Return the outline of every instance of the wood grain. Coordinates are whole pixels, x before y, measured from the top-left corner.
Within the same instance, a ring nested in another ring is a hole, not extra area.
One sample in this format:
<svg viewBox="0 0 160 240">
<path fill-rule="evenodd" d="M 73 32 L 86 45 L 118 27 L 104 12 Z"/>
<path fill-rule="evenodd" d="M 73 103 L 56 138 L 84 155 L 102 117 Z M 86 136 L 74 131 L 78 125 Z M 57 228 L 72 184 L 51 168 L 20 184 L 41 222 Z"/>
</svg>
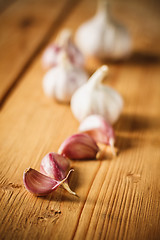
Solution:
<svg viewBox="0 0 160 240">
<path fill-rule="evenodd" d="M 136 0 L 134 1 L 122 1 L 114 0 L 110 2 L 111 6 L 112 13 L 115 18 L 120 20 L 120 22 L 124 23 L 128 29 L 132 37 L 134 51 L 141 53 L 145 55 L 154 55 L 159 56 L 160 54 L 160 48 L 159 44 L 155 44 L 160 41 L 160 25 L 159 16 L 160 2 L 156 0 L 154 1 L 146 0 L 145 2 Z"/>
<path fill-rule="evenodd" d="M 158 240 L 160 235 L 160 131 L 160 84 L 159 80 L 160 70 L 160 63 L 158 59 L 144 58 L 135 57 L 126 62 L 112 63 L 106 62 L 110 68 L 110 73 L 108 78 L 104 83 L 112 86 L 123 95 L 125 103 L 123 112 L 119 120 L 114 127 L 116 131 L 116 145 L 120 151 L 118 156 L 114 158 L 91 161 L 72 161 L 72 165 L 75 171 L 70 177 L 70 187 L 79 194 L 79 198 L 69 195 L 64 189 L 60 188 L 45 198 L 38 198 L 27 192 L 23 185 L 22 179 L 23 171 L 29 166 L 38 170 L 43 156 L 52 150 L 56 152 L 64 139 L 76 132 L 79 124 L 74 118 L 68 105 L 63 105 L 45 97 L 43 93 L 41 84 L 44 73 L 41 66 L 41 54 L 39 54 L 21 78 L 18 84 L 5 100 L 1 113 L 0 122 L 0 199 L 1 203 L 0 214 L 0 239 L 104 239 L 117 239 L 138 240 L 151 239 Z M 90 5 L 90 0 L 80 2 L 59 28 L 71 27 L 74 31 L 81 22 L 94 12 L 95 4 Z M 103 63 L 94 59 L 89 59 L 86 66 L 89 74 Z M 92 6 L 88 12 L 86 6 Z"/>
<path fill-rule="evenodd" d="M 0 13 L 1 13 L 7 9 L 12 3 L 16 1 L 17 0 L 0 0 Z"/>
<path fill-rule="evenodd" d="M 3 102 L 8 92 L 18 81 L 20 77 L 24 71 L 26 69 L 37 53 L 44 45 L 52 33 L 53 34 L 57 28 L 69 12 L 74 5 L 79 3 L 72 0 L 63 0 L 59 1 L 55 0 L 52 1 L 48 0 L 28 0 L 18 1 L 18 0 L 14 3 L 3 12 L 0 17 L 0 36 L 1 34 L 0 43 L 1 56 L 0 59 L 1 63 L 0 78 L 0 82 L 1 86 L 0 91 L 0 102 Z"/>
</svg>

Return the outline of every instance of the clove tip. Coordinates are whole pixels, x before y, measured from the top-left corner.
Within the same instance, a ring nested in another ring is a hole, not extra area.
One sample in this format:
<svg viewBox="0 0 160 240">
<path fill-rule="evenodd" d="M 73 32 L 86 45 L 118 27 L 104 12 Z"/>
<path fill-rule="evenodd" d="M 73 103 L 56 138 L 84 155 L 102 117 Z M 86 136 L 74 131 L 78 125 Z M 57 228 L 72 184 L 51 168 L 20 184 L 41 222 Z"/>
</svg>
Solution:
<svg viewBox="0 0 160 240">
<path fill-rule="evenodd" d="M 103 72 L 107 73 L 109 69 L 107 65 L 102 65 L 100 68 Z"/>
</svg>

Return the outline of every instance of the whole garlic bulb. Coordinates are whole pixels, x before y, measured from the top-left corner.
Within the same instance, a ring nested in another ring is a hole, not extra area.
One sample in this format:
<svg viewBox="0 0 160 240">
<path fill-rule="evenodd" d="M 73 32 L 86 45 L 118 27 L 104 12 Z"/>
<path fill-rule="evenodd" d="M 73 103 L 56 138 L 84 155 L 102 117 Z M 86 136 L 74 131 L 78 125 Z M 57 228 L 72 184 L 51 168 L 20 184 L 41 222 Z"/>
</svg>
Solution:
<svg viewBox="0 0 160 240">
<path fill-rule="evenodd" d="M 42 59 L 42 64 L 45 69 L 48 69 L 57 65 L 59 60 L 59 56 L 63 50 L 64 51 L 68 54 L 68 56 L 71 62 L 77 66 L 81 66 L 81 68 L 84 64 L 84 57 L 82 54 L 73 42 L 71 38 L 71 32 L 69 29 L 65 29 L 61 31 L 55 42 L 48 47 L 46 49 L 43 54 Z"/>
<path fill-rule="evenodd" d="M 69 58 L 68 57 L 65 52 L 63 52 L 58 56 L 60 57 L 59 64 L 53 68 L 48 71 L 45 75 L 43 81 L 43 88 L 46 95 L 50 97 L 54 97 L 56 99 L 61 102 L 69 102 L 71 98 L 71 97 L 77 88 L 78 88 L 88 80 L 88 76 L 85 71 L 81 68 L 71 63 Z"/>
<path fill-rule="evenodd" d="M 80 26 L 76 33 L 75 39 L 78 47 L 85 54 L 90 56 L 94 56 L 102 59 L 105 58 L 116 59 L 121 59 L 127 57 L 131 52 L 131 39 L 129 34 L 125 27 L 116 22 L 112 20 L 108 7 L 108 3 L 107 0 L 99 0 L 99 3 L 97 12 L 94 17 Z"/>
<path fill-rule="evenodd" d="M 78 89 L 73 95 L 71 99 L 71 109 L 74 115 L 80 122 L 86 118 L 88 116 L 94 114 L 98 114 L 105 118 L 104 119 L 112 124 L 117 121 L 118 118 L 122 110 L 123 106 L 123 101 L 121 95 L 112 88 L 108 86 L 104 85 L 101 84 L 101 82 L 107 74 L 109 68 L 105 65 L 103 65 L 93 74 L 86 84 L 85 84 Z"/>
</svg>

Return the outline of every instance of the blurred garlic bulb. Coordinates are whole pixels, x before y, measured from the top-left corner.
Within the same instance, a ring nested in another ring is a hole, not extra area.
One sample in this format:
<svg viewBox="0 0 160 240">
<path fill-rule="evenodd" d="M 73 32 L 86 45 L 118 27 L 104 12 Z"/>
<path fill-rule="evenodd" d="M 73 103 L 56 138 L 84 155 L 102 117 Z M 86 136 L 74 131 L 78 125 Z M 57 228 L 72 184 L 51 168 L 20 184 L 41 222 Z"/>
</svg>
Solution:
<svg viewBox="0 0 160 240">
<path fill-rule="evenodd" d="M 57 65 L 59 61 L 59 56 L 63 50 L 64 51 L 68 54 L 68 55 L 71 62 L 77 66 L 83 66 L 84 64 L 84 58 L 82 54 L 73 42 L 71 38 L 71 32 L 69 29 L 66 29 L 62 30 L 58 37 L 56 41 L 47 48 L 46 49 L 42 57 L 42 64 L 45 69 L 47 69 L 53 67 Z"/>
<path fill-rule="evenodd" d="M 73 95 L 71 99 L 71 109 L 74 115 L 80 122 L 90 115 L 95 114 L 101 115 L 105 120 L 112 124 L 117 121 L 118 118 L 122 110 L 123 106 L 123 101 L 121 95 L 112 88 L 108 86 L 104 85 L 101 84 L 101 82 L 105 77 L 106 76 L 108 71 L 108 67 L 105 65 L 103 65 L 91 76 L 87 83 L 80 87 Z"/>
<path fill-rule="evenodd" d="M 88 80 L 88 76 L 84 70 L 82 68 L 78 67 L 71 62 L 65 51 L 64 52 L 62 51 L 59 56 L 59 64 L 53 68 L 48 71 L 44 77 L 43 82 L 43 88 L 46 95 L 50 97 L 53 97 L 59 101 L 64 102 L 69 102 L 71 98 L 71 97 L 77 88 L 78 88 Z"/>
<path fill-rule="evenodd" d="M 116 59 L 121 59 L 127 57 L 131 52 L 131 39 L 129 34 L 125 27 L 116 22 L 111 18 L 109 10 L 108 1 L 106 0 L 99 0 L 97 12 L 94 17 L 80 26 L 76 33 L 76 37 L 75 37 L 77 45 L 82 52 L 86 55 L 93 56 L 103 59 L 104 58 Z"/>
</svg>

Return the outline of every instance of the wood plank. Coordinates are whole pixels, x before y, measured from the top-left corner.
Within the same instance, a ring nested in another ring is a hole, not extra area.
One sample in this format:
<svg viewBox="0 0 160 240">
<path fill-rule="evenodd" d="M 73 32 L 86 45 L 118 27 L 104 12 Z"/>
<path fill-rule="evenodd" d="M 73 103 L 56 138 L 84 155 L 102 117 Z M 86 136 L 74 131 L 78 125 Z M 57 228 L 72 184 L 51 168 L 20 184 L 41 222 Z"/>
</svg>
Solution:
<svg viewBox="0 0 160 240">
<path fill-rule="evenodd" d="M 56 151 L 63 140 L 68 136 L 76 132 L 79 124 L 74 118 L 68 105 L 63 105 L 48 99 L 44 96 L 41 85 L 41 81 L 44 73 L 41 67 L 41 54 L 30 67 L 17 86 L 7 99 L 1 112 L 0 127 L 1 136 L 0 141 L 0 191 L 1 207 L 0 212 L 1 220 L 0 235 L 2 239 L 86 239 L 158 239 L 160 234 L 160 205 L 159 198 L 160 188 L 159 175 L 160 163 L 159 159 L 160 153 L 160 112 L 159 108 L 160 96 L 160 85 L 159 81 L 160 67 L 159 61 L 133 59 L 127 62 L 119 63 L 110 63 L 110 77 L 105 82 L 117 89 L 124 96 L 125 104 L 123 113 L 116 126 L 117 146 L 120 150 L 120 154 L 115 159 L 105 159 L 101 161 L 79 161 L 71 162 L 75 171 L 70 178 L 71 188 L 76 191 L 80 198 L 73 197 L 60 188 L 46 198 L 35 198 L 23 188 L 22 176 L 24 169 L 30 166 L 38 170 L 42 157 L 50 151 Z M 62 26 L 71 26 L 74 30 L 82 20 L 87 17 L 87 12 L 84 7 L 87 2 L 82 1 Z M 103 63 L 90 59 L 87 66 L 89 73 Z M 93 4 L 90 13 L 95 9 Z M 83 16 L 79 14 L 84 9 Z M 88 6 L 91 2 L 87 1 Z"/>
<path fill-rule="evenodd" d="M 153 55 L 160 56 L 160 48 L 159 44 L 155 44 L 159 42 L 160 42 L 160 15 L 159 17 L 160 2 L 156 0 L 152 1 L 148 0 L 139 2 L 138 0 L 134 1 L 123 1 L 113 0 L 112 5 L 112 9 L 113 15 L 127 26 L 131 34 L 133 41 L 133 45 L 134 51 L 142 53 L 146 55 Z"/>
<path fill-rule="evenodd" d="M 7 9 L 7 7 L 11 6 L 9 5 L 15 2 L 17 0 L 0 0 L 0 13 L 1 13 Z"/>
<path fill-rule="evenodd" d="M 9 90 L 13 87 L 36 54 L 43 46 L 51 35 L 56 31 L 57 27 L 64 19 L 74 5 L 78 3 L 73 0 L 63 0 L 59 1 L 55 0 L 52 1 L 48 0 L 24 0 L 22 1 L 17 1 L 13 4 L 5 11 L 1 14 L 0 19 L 0 49 L 1 53 L 0 62 L 1 67 L 0 74 L 0 102 L 4 100 Z"/>
<path fill-rule="evenodd" d="M 111 0 L 110 3 L 110 10 L 113 18 L 122 23 L 126 26 L 130 33 L 132 38 L 133 46 L 133 53 L 140 53 L 149 56 L 155 56 L 160 57 L 160 45 L 155 43 L 160 43 L 160 15 L 159 17 L 160 1 L 155 1 L 153 2 L 149 0 L 139 2 L 138 0 L 133 1 L 129 0 L 130 1 L 118 0 Z M 96 5 L 97 7 L 96 1 L 94 2 L 90 0 L 86 0 L 83 6 L 83 15 L 80 9 L 79 14 L 75 11 L 68 19 L 65 24 L 65 26 L 71 26 L 72 30 L 75 31 L 77 27 L 80 23 L 84 22 L 91 18 L 96 12 Z M 76 19 L 76 24 L 72 23 L 74 17 Z"/>
<path fill-rule="evenodd" d="M 61 1 L 57 1 L 43 0 L 39 1 L 35 0 L 30 2 L 28 1 L 18 1 L 14 4 L 1 15 L 0 22 L 0 29 L 1 35 L 0 44 L 1 54 L 0 63 L 1 67 L 0 74 L 0 82 L 1 86 L 0 91 L 0 102 L 4 101 L 8 93 L 16 83 L 25 69 L 38 51 L 45 44 L 49 37 L 54 31 L 59 21 L 62 21 L 69 12 L 70 7 L 77 3 L 72 0 L 68 1 L 64 8 L 63 8 L 65 0 Z M 114 16 L 126 24 L 132 34 L 134 45 L 134 50 L 144 53 L 160 55 L 160 49 L 159 44 L 153 44 L 153 42 L 159 42 L 160 38 L 160 32 L 156 29 L 160 29 L 159 22 L 159 16 L 158 12 L 159 6 L 158 2 L 152 5 L 144 8 L 142 3 L 140 4 L 136 2 L 130 2 L 124 3 L 123 1 L 117 2 L 116 0 L 110 5 Z M 76 16 L 76 22 L 84 21 L 94 14 L 96 4 L 91 4 L 86 1 L 83 13 Z M 142 25 L 138 24 L 140 22 L 144 22 Z M 141 27 L 145 25 L 145 30 Z M 145 15 L 147 18 L 143 19 Z M 135 17 L 135 11 L 136 13 L 136 20 Z M 143 35 L 141 33 L 143 29 Z"/>
<path fill-rule="evenodd" d="M 59 189 L 52 195 L 45 198 L 37 198 L 26 192 L 23 186 L 22 179 L 23 170 L 29 166 L 38 169 L 42 158 L 48 151 L 57 151 L 58 147 L 63 140 L 77 130 L 78 124 L 73 117 L 68 106 L 61 105 L 47 99 L 43 95 L 39 80 L 42 75 L 40 61 L 37 61 L 34 66 L 19 85 L 5 106 L 1 118 L 1 139 L 0 143 L 1 149 L 1 201 L 2 205 L 1 212 L 1 233 L 2 239 L 7 234 L 8 239 L 28 238 L 31 234 L 33 238 L 50 239 L 54 233 L 55 239 L 70 239 L 71 235 L 75 239 L 90 239 L 95 238 L 116 239 L 158 239 L 159 229 L 159 156 L 160 152 L 159 147 L 160 141 L 159 134 L 160 128 L 159 119 L 160 115 L 158 106 L 160 98 L 159 73 L 159 63 L 154 65 L 148 64 L 146 74 L 146 66 L 141 66 L 122 64 L 116 78 L 115 87 L 121 92 L 125 99 L 126 105 L 122 116 L 116 127 L 117 145 L 121 151 L 118 157 L 111 160 L 80 162 L 72 162 L 76 172 L 71 176 L 70 182 L 72 188 L 79 194 L 80 200 L 69 195 L 64 190 Z M 151 91 L 155 92 L 152 98 L 146 98 Z M 139 90 L 143 85 L 143 91 L 139 95 Z M 117 66 L 111 66 L 112 73 Z M 65 125 L 63 124 L 65 115 Z M 152 83 L 150 80 L 152 75 Z"/>
</svg>

